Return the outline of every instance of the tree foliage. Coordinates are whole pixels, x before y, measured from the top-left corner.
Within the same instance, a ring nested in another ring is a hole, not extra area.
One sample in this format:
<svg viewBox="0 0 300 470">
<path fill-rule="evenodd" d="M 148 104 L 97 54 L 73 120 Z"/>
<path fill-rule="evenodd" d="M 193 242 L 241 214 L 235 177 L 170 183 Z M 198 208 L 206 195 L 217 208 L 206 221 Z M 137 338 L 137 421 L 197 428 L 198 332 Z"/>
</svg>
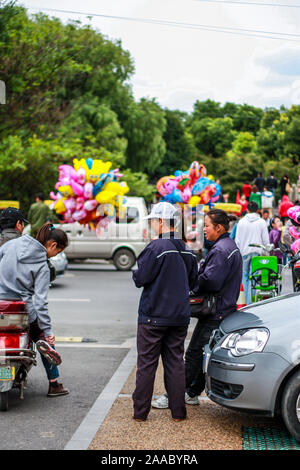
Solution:
<svg viewBox="0 0 300 470">
<path fill-rule="evenodd" d="M 209 173 L 221 181 L 224 192 L 229 192 L 233 198 L 246 180 L 253 181 L 259 170 L 267 176 L 272 170 L 279 179 L 287 172 L 294 182 L 300 172 L 300 106 L 261 109 L 247 104 L 222 103 L 211 100 L 195 101 L 193 113 L 184 113 L 178 110 L 164 109 L 153 99 L 134 100 L 130 80 L 134 72 L 134 64 L 129 52 L 124 50 L 120 41 L 112 41 L 88 25 L 75 21 L 64 24 L 58 19 L 42 14 L 29 16 L 25 8 L 19 6 L 12 0 L 0 0 L 0 79 L 6 83 L 7 104 L 0 107 L 0 199 L 18 199 L 26 209 L 37 191 L 42 190 L 47 193 L 53 188 L 57 178 L 57 165 L 71 162 L 75 158 L 99 158 L 112 161 L 114 166 L 120 168 L 131 187 L 131 194 L 145 197 L 150 201 L 156 192 L 154 184 L 159 177 L 172 174 L 177 170 L 186 170 L 194 159 L 206 165 Z"/>
</svg>

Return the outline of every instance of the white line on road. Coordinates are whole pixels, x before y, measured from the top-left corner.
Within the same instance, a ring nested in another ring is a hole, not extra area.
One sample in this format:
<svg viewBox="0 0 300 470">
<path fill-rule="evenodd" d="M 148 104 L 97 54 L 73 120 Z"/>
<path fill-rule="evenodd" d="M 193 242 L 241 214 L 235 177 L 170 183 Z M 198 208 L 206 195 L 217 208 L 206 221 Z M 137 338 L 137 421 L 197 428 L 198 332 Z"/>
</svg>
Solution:
<svg viewBox="0 0 300 470">
<path fill-rule="evenodd" d="M 92 300 L 90 299 L 83 299 L 67 298 L 51 298 L 51 297 L 47 300 L 57 302 L 89 302 Z"/>
<path fill-rule="evenodd" d="M 56 345 L 57 348 L 76 348 L 97 349 L 130 349 L 128 346 L 112 344 L 107 344 L 87 343 L 63 343 L 57 342 Z"/>
</svg>

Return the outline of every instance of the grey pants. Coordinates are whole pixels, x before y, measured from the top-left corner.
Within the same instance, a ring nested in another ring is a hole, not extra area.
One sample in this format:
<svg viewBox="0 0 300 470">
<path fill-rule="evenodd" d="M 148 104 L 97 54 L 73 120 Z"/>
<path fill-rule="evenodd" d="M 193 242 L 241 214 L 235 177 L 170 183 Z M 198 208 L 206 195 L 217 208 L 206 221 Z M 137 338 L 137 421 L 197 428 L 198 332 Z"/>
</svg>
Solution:
<svg viewBox="0 0 300 470">
<path fill-rule="evenodd" d="M 156 371 L 157 370 L 160 354 L 162 358 L 164 370 L 164 381 L 169 400 L 169 406 L 171 410 L 172 417 L 178 419 L 186 418 L 185 395 L 185 368 L 183 356 L 184 356 L 184 343 L 187 333 L 188 326 L 178 326 L 167 327 L 151 326 L 143 324 L 138 324 L 137 343 L 138 355 L 136 381 L 136 388 L 133 394 L 134 410 L 134 418 L 146 419 L 150 411 Z"/>
</svg>

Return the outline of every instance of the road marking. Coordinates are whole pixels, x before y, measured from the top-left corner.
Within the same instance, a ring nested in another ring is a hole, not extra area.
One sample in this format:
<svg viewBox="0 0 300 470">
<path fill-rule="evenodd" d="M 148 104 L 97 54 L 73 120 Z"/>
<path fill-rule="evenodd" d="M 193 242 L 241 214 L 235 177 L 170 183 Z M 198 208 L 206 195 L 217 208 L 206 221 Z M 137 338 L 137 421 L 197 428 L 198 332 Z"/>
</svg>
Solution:
<svg viewBox="0 0 300 470">
<path fill-rule="evenodd" d="M 49 301 L 60 302 L 89 302 L 92 300 L 90 299 L 84 299 L 66 298 L 53 298 L 49 297 L 48 299 Z"/>
<path fill-rule="evenodd" d="M 82 337 L 64 337 L 56 336 L 55 338 L 55 342 L 60 342 L 65 343 L 63 342 L 81 343 L 83 339 Z"/>
<path fill-rule="evenodd" d="M 123 345 L 109 344 L 88 343 L 76 342 L 63 342 L 61 343 L 56 341 L 58 347 L 61 348 L 76 348 L 97 349 L 131 349 L 128 347 L 124 347 Z"/>
</svg>

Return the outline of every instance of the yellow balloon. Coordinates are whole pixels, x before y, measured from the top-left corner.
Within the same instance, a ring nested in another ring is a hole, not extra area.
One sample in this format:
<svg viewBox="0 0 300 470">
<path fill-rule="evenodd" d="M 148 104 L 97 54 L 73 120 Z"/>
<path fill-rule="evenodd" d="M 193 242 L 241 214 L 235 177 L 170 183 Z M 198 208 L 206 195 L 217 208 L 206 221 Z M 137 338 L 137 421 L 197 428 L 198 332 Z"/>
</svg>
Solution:
<svg viewBox="0 0 300 470">
<path fill-rule="evenodd" d="M 66 185 L 64 186 L 60 186 L 58 189 L 62 196 L 67 197 L 72 197 L 74 196 L 74 192 L 71 186 L 70 185 Z"/>
<path fill-rule="evenodd" d="M 214 181 L 214 179 L 213 175 L 208 175 L 207 178 L 213 181 Z"/>
<path fill-rule="evenodd" d="M 200 197 L 198 196 L 192 196 L 189 200 L 188 204 L 194 207 L 195 206 L 199 204 L 200 202 Z"/>
<path fill-rule="evenodd" d="M 127 183 L 123 182 L 126 184 L 115 182 L 109 182 L 111 183 L 107 183 L 104 187 L 104 190 L 111 191 L 116 193 L 116 195 L 125 195 L 129 190 Z"/>
<path fill-rule="evenodd" d="M 74 168 L 77 172 L 80 168 L 82 168 L 87 171 L 89 170 L 89 169 L 86 163 L 86 160 L 83 158 L 79 160 L 76 157 L 73 161 Z"/>
<path fill-rule="evenodd" d="M 55 203 L 54 208 L 54 209 L 58 214 L 62 214 L 66 212 L 66 208 L 64 204 L 64 201 L 67 199 L 65 198 L 61 199 L 60 199 Z"/>
<path fill-rule="evenodd" d="M 97 194 L 95 198 L 99 203 L 100 204 L 105 204 L 109 203 L 114 204 L 114 201 L 116 194 L 115 192 L 104 190 Z"/>
</svg>

